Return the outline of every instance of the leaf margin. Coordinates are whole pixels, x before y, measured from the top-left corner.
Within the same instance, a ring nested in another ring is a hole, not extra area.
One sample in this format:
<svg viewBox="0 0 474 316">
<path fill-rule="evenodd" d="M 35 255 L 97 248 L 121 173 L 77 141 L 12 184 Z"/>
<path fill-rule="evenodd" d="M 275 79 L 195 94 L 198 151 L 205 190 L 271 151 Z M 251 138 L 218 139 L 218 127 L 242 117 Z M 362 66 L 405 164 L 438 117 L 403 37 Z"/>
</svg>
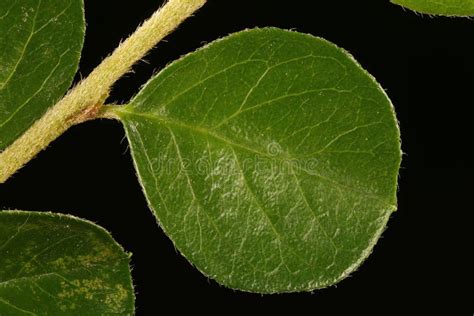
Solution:
<svg viewBox="0 0 474 316">
<path fill-rule="evenodd" d="M 74 225 L 82 226 L 81 228 L 90 232 L 92 232 L 102 239 L 105 244 L 106 242 L 108 246 L 116 249 L 112 249 L 124 256 L 123 259 L 127 259 L 127 266 L 128 270 L 127 277 L 127 292 L 130 297 L 132 308 L 129 314 L 127 310 L 126 315 L 134 315 L 136 311 L 136 297 L 135 286 L 133 281 L 131 259 L 132 253 L 126 251 L 121 244 L 120 244 L 113 238 L 112 234 L 103 227 L 89 220 L 78 217 L 74 215 L 61 213 L 51 212 L 26 211 L 17 209 L 9 210 L 3 209 L 5 210 L 0 210 L 0 225 L 3 217 L 14 217 L 19 216 L 26 217 L 25 221 L 23 225 L 27 223 L 33 216 L 40 219 L 54 222 L 54 224 L 58 224 L 57 221 L 68 222 Z M 34 277 L 35 276 L 29 276 L 27 277 L 21 277 L 14 279 L 10 279 L 6 281 L 0 282 L 0 284 L 4 283 L 8 283 L 12 281 L 21 280 Z M 9 243 L 15 236 L 13 238 L 9 238 L 0 248 L 0 249 Z M 21 230 L 21 226 L 17 228 Z M 18 234 L 20 230 L 18 230 L 16 234 Z"/>
<path fill-rule="evenodd" d="M 230 286 L 218 278 L 211 275 L 191 261 L 186 254 L 183 253 L 171 237 L 165 226 L 161 224 L 158 214 L 155 210 L 145 189 L 142 176 L 136 160 L 133 153 L 135 148 L 131 143 L 130 130 L 126 125 L 125 113 L 122 111 L 130 106 L 152 82 L 155 78 L 174 65 L 187 57 L 207 48 L 234 35 L 257 30 L 282 30 L 274 27 L 259 28 L 247 29 L 228 35 L 206 44 L 194 51 L 184 55 L 180 58 L 172 62 L 162 69 L 156 74 L 146 83 L 142 86 L 140 91 L 127 105 L 111 107 L 107 110 L 124 125 L 126 136 L 129 142 L 132 159 L 140 185 L 144 194 L 149 208 L 152 212 L 158 224 L 182 256 L 194 267 L 202 273 L 205 277 L 213 279 L 220 285 L 244 292 L 266 294 L 304 292 L 309 292 L 335 285 L 356 271 L 369 256 L 373 251 L 381 236 L 387 227 L 387 224 L 391 216 L 397 209 L 397 199 L 399 170 L 403 153 L 400 140 L 401 136 L 399 122 L 397 119 L 394 105 L 381 85 L 348 51 L 329 41 L 320 37 L 291 30 L 283 30 L 290 33 L 293 32 L 312 38 L 318 39 L 343 52 L 345 56 L 352 60 L 376 86 L 379 92 L 383 94 L 389 102 L 392 115 L 396 125 L 398 142 L 399 155 L 397 172 L 394 175 L 394 179 L 392 179 L 395 184 L 394 195 L 392 199 L 392 203 L 387 204 L 387 208 L 379 229 L 373 236 L 366 249 L 364 249 L 358 259 L 349 267 L 336 279 L 316 287 L 312 286 L 305 288 L 301 288 L 294 290 L 258 291 L 250 290 L 247 288 L 242 288 Z"/>
</svg>

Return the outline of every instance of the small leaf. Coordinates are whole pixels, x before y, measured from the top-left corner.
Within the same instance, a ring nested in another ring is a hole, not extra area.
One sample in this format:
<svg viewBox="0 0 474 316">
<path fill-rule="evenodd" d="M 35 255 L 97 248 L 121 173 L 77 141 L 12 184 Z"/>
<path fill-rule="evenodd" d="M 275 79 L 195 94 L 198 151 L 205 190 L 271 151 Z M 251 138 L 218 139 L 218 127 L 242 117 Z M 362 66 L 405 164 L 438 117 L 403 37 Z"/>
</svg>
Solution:
<svg viewBox="0 0 474 316">
<path fill-rule="evenodd" d="M 311 290 L 332 285 L 348 275 L 368 256 L 396 206 L 397 175 L 401 157 L 399 132 L 392 105 L 381 87 L 344 51 L 327 41 L 307 35 L 276 29 L 258 29 L 239 33 L 218 41 L 172 64 L 151 80 L 129 105 L 115 110 L 124 123 L 139 176 L 150 205 L 163 228 L 181 252 L 206 275 L 231 288 L 264 293 Z"/>
<path fill-rule="evenodd" d="M 83 8 L 83 0 L 17 0 L 15 1 L 0 1 L 0 152 L 4 149 L 31 126 L 47 109 L 60 99 L 70 85 L 77 70 L 84 37 L 85 26 Z"/>
<path fill-rule="evenodd" d="M 32 212 L 5 211 L 0 213 L 0 315 L 132 315 L 134 308 L 134 296 L 129 267 L 129 257 L 105 230 L 91 223 L 69 216 Z"/>
<path fill-rule="evenodd" d="M 455 16 L 474 16 L 474 0 L 391 0 L 393 4 L 397 4 L 418 12 L 436 15 Z"/>
</svg>

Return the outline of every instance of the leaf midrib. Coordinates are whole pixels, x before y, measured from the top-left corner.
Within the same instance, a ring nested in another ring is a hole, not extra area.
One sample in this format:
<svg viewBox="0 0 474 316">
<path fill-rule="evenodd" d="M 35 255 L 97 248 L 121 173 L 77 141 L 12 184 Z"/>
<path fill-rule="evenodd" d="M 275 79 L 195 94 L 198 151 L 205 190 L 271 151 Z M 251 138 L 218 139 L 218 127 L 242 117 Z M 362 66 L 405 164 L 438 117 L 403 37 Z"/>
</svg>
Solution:
<svg viewBox="0 0 474 316">
<path fill-rule="evenodd" d="M 38 28 L 36 28 L 36 22 L 42 1 L 43 0 L 39 0 L 37 9 L 33 20 L 31 32 L 30 32 L 29 36 L 25 42 L 24 46 L 16 64 L 7 78 L 4 82 L 0 83 L 0 92 L 6 88 L 9 84 L 19 66 L 22 62 L 26 51 L 32 40 L 34 36 L 42 30 L 47 26 L 53 21 L 64 14 L 71 8 L 72 2 L 63 10 L 55 16 L 49 19 L 48 21 Z M 64 56 L 68 54 L 72 49 L 68 48 L 60 55 L 56 64 L 45 79 L 43 81 L 40 87 L 25 101 L 12 112 L 9 117 L 5 118 L 0 124 L 0 129 L 6 125 L 22 110 L 43 90 L 45 86 L 51 78 L 61 64 Z"/>
<path fill-rule="evenodd" d="M 75 268 L 69 269 L 65 269 L 58 272 L 47 272 L 26 276 L 12 278 L 4 281 L 0 281 L 0 289 L 3 287 L 7 287 L 11 283 L 31 280 L 32 281 L 39 280 L 43 278 L 51 277 L 52 276 L 56 276 L 70 282 L 67 278 L 61 274 L 67 274 L 84 271 L 90 273 L 91 269 L 103 267 L 104 268 L 113 268 L 119 265 L 123 261 L 128 261 L 128 258 L 124 257 L 107 263 L 102 263 L 104 264 L 98 263 L 90 264 L 87 266 L 83 266 Z"/>
<path fill-rule="evenodd" d="M 290 159 L 288 160 L 299 159 L 299 157 L 294 157 L 289 155 L 273 156 L 266 153 L 260 150 L 241 143 L 237 143 L 224 136 L 221 135 L 207 128 L 191 125 L 176 119 L 172 119 L 155 114 L 145 113 L 139 113 L 123 106 L 119 107 L 116 107 L 110 110 L 120 117 L 125 116 L 131 116 L 144 118 L 158 122 L 169 129 L 178 128 L 189 130 L 198 134 L 211 137 L 218 141 L 219 141 L 234 148 L 239 148 L 244 150 L 270 159 L 283 160 Z M 347 190 L 353 193 L 360 194 L 383 203 L 388 209 L 392 210 L 396 209 L 396 205 L 388 201 L 387 198 L 338 182 L 313 171 L 310 173 L 298 164 L 299 168 L 298 169 L 302 171 L 326 181 L 339 188 Z"/>
<path fill-rule="evenodd" d="M 39 0 L 38 3 L 36 10 L 35 15 L 33 18 L 32 25 L 29 35 L 24 44 L 21 52 L 16 63 L 12 69 L 10 73 L 4 82 L 0 83 L 0 91 L 4 89 L 5 87 L 10 81 L 24 57 L 26 50 L 28 47 L 35 33 L 36 26 L 36 22 L 41 4 L 42 0 Z"/>
<path fill-rule="evenodd" d="M 49 272 L 43 273 L 27 276 L 14 278 L 4 281 L 0 282 L 0 290 L 3 288 L 8 288 L 9 285 L 17 282 L 26 281 L 32 281 L 37 287 L 37 281 L 44 279 L 52 278 L 56 277 L 65 281 L 69 284 L 75 286 L 72 281 L 67 278 L 61 274 L 68 274 L 78 272 L 82 272 L 90 273 L 90 268 L 101 267 L 113 268 L 118 265 L 124 260 L 128 260 L 127 258 L 123 258 L 112 263 L 106 264 L 92 264 L 88 267 L 84 266 L 78 268 L 68 269 L 58 272 Z M 3 303 L 32 315 L 39 315 L 31 312 L 26 311 L 6 300 L 0 295 L 0 303 Z"/>
<path fill-rule="evenodd" d="M 25 56 L 26 51 L 32 40 L 35 35 L 36 35 L 46 27 L 52 22 L 64 14 L 71 8 L 73 2 L 70 2 L 68 6 L 56 15 L 52 17 L 45 23 L 41 26 L 37 28 L 36 23 L 37 25 L 37 20 L 40 9 L 43 0 L 39 0 L 37 8 L 33 20 L 31 29 L 28 37 L 23 45 L 22 51 L 18 57 L 17 61 L 5 81 L 0 83 L 0 91 L 5 89 L 5 88 L 9 83 L 22 61 Z M 5 16 L 9 14 L 10 8 L 8 12 L 5 15 Z M 71 49 L 67 49 L 68 52 Z"/>
</svg>

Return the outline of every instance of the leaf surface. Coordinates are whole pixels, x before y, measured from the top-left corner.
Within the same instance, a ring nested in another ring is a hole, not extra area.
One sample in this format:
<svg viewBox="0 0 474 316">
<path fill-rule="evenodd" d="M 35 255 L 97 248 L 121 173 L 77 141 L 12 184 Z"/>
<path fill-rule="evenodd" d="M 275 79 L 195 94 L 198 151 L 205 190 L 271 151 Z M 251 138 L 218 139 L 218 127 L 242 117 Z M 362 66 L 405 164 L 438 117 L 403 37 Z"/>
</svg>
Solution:
<svg viewBox="0 0 474 316">
<path fill-rule="evenodd" d="M 325 40 L 299 33 L 270 28 L 245 31 L 215 42 L 173 63 L 152 79 L 129 105 L 114 109 L 124 123 L 140 180 L 150 205 L 165 231 L 185 257 L 206 275 L 231 288 L 262 293 L 303 291 L 329 286 L 347 276 L 368 256 L 396 206 L 397 175 L 401 157 L 399 132 L 392 105 L 381 87 L 346 52 Z"/>
<path fill-rule="evenodd" d="M 44 114 L 46 110 L 60 99 L 70 85 L 77 70 L 84 37 L 85 25 L 83 7 L 83 0 L 12 0 L 10 1 L 0 1 L 0 151 L 4 149 L 30 127 L 32 123 Z"/>
<path fill-rule="evenodd" d="M 438 15 L 453 16 L 474 16 L 474 0 L 390 0 L 394 3 L 405 7 L 418 12 L 423 13 Z"/>
<path fill-rule="evenodd" d="M 134 296 L 129 267 L 129 257 L 105 230 L 91 223 L 69 216 L 48 213 L 5 211 L 0 213 L 0 315 L 132 315 L 134 308 Z"/>
</svg>

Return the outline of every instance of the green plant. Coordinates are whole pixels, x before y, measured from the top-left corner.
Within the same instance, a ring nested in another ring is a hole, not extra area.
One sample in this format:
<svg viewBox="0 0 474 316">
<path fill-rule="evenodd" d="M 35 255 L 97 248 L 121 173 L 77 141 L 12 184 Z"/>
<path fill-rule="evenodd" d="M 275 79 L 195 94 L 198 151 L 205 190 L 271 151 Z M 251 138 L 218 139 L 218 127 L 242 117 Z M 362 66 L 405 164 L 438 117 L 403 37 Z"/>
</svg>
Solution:
<svg viewBox="0 0 474 316">
<path fill-rule="evenodd" d="M 166 232 L 181 252 L 206 275 L 232 288 L 261 293 L 304 291 L 329 286 L 346 277 L 368 256 L 396 205 L 396 185 L 401 156 L 398 128 L 392 105 L 381 87 L 343 50 L 324 40 L 308 35 L 271 28 L 244 31 L 217 41 L 169 65 L 147 84 L 135 98 L 125 105 L 104 105 L 112 85 L 158 42 L 205 2 L 172 0 L 126 41 L 88 77 L 61 99 L 77 68 L 84 32 L 82 1 L 24 1 L 0 4 L 0 30 L 7 30 L 12 25 L 19 25 L 14 31 L 1 33 L 0 110 L 0 181 L 4 181 L 72 125 L 97 118 L 117 119 L 124 123 L 139 178 L 150 206 Z M 34 212 L 0 212 L 0 312 L 15 313 L 133 313 L 133 290 L 128 268 L 128 257 L 102 229 L 72 218 Z M 56 297 L 56 304 L 41 304 L 47 297 Z"/>
<path fill-rule="evenodd" d="M 439 1 L 427 0 L 391 0 L 392 3 L 398 4 L 421 13 L 433 14 L 434 15 L 457 16 L 474 16 L 474 0 L 443 0 Z"/>
</svg>

